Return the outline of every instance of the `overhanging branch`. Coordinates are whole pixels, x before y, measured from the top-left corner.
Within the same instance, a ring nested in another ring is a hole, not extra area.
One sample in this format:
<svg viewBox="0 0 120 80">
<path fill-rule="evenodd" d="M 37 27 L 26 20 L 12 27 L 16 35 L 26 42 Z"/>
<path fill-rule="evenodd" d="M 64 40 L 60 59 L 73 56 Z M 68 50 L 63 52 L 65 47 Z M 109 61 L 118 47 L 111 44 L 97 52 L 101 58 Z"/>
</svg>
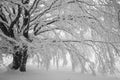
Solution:
<svg viewBox="0 0 120 80">
<path fill-rule="evenodd" d="M 84 41 L 76 40 L 54 40 L 51 42 L 69 42 L 78 43 L 91 42 L 96 43 L 109 44 L 114 44 L 112 43 L 116 44 L 120 44 L 120 42 L 111 42 L 101 41 L 89 40 L 82 40 Z"/>
</svg>

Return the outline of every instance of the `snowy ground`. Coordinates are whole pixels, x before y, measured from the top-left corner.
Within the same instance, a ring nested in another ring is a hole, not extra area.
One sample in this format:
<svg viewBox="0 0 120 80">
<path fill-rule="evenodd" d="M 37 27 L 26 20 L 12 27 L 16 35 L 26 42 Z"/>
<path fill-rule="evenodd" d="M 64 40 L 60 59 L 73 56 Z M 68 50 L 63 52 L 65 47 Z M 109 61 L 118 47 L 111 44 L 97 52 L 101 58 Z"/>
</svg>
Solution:
<svg viewBox="0 0 120 80">
<path fill-rule="evenodd" d="M 27 72 L 23 73 L 18 71 L 14 71 L 8 70 L 9 69 L 4 67 L 4 66 L 2 67 L 1 65 L 0 72 L 0 80 L 120 80 L 120 78 L 116 77 L 112 77 L 102 76 L 99 75 L 95 76 L 87 74 L 85 75 L 84 73 L 84 75 L 78 72 L 73 72 L 72 73 L 71 68 L 69 65 L 67 68 L 67 66 L 64 68 L 60 68 L 59 71 L 54 69 L 47 71 L 38 69 L 37 66 L 38 65 L 32 64 L 30 65 L 28 65 L 27 68 Z M 6 60 L 3 62 L 7 61 L 5 62 L 9 62 Z M 5 63 L 7 64 L 9 63 Z"/>
<path fill-rule="evenodd" d="M 80 72 L 65 71 L 62 70 L 62 71 L 51 70 L 47 71 L 43 70 L 39 70 L 34 68 L 35 69 L 30 68 L 26 71 L 28 72 L 23 73 L 18 71 L 5 71 L 0 73 L 0 80 L 120 80 L 120 77 L 119 79 L 114 77 L 99 76 L 87 75 L 89 74 L 84 75 L 79 73 Z"/>
</svg>

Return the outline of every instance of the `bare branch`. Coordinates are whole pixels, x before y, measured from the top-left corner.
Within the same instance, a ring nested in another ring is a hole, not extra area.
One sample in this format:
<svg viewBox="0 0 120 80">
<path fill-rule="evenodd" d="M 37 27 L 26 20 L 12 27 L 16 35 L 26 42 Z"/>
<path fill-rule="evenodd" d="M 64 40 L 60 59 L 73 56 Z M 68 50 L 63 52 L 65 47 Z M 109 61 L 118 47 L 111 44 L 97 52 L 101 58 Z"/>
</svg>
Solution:
<svg viewBox="0 0 120 80">
<path fill-rule="evenodd" d="M 34 1 L 30 9 L 29 8 L 29 13 L 32 14 L 34 12 L 38 5 L 41 0 L 34 0 Z"/>
<path fill-rule="evenodd" d="M 46 32 L 47 30 L 46 31 L 40 31 L 41 28 L 43 28 L 44 26 L 47 26 L 56 22 L 59 21 L 59 17 L 49 21 L 46 21 L 45 24 L 43 24 L 40 26 L 37 24 L 34 26 L 34 29 L 35 27 L 38 27 L 38 28 L 36 28 L 36 30 L 34 32 L 35 35 L 37 35 L 40 34 L 41 32 Z M 50 31 L 49 29 L 48 31 Z M 39 26 L 39 27 L 38 26 Z"/>
<path fill-rule="evenodd" d="M 114 44 L 112 43 L 116 44 L 120 43 L 120 42 L 109 42 L 101 41 L 89 40 L 82 40 L 84 41 L 76 40 L 64 40 L 58 41 L 60 40 L 56 41 L 58 40 L 53 40 L 53 42 L 62 42 L 60 41 L 64 42 L 68 42 L 69 44 L 69 42 L 78 43 L 90 42 L 95 43 L 108 44 Z"/>
<path fill-rule="evenodd" d="M 18 13 L 16 17 L 11 24 L 9 29 L 12 29 L 16 23 L 19 19 L 22 11 L 21 9 L 22 9 L 20 5 L 18 5 Z"/>
<path fill-rule="evenodd" d="M 6 25 L 7 29 L 9 26 L 9 24 L 0 19 L 0 22 Z"/>
<path fill-rule="evenodd" d="M 54 0 L 56 1 L 53 1 L 49 7 L 39 14 L 32 19 L 31 19 L 30 23 L 31 22 L 35 20 L 38 19 L 51 9 L 58 0 Z"/>
</svg>

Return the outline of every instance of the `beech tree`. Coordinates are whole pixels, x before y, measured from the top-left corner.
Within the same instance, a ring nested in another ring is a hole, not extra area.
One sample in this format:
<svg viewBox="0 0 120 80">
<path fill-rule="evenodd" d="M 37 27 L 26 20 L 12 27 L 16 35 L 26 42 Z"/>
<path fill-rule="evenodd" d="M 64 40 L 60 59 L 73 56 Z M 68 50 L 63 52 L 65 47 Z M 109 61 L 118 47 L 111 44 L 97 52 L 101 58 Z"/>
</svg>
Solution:
<svg viewBox="0 0 120 80">
<path fill-rule="evenodd" d="M 120 43 L 119 45 L 120 39 L 120 13 L 120 5 L 118 0 L 0 0 L 0 35 L 3 40 L 1 46 L 1 53 L 5 48 L 9 51 L 5 52 L 5 53 L 14 55 L 13 56 L 13 61 L 11 69 L 15 69 L 15 70 L 19 69 L 23 72 L 26 71 L 26 63 L 29 55 L 36 55 L 38 56 L 38 60 L 41 65 L 47 69 L 49 69 L 50 61 L 53 57 L 56 57 L 55 61 L 59 67 L 59 59 L 63 57 L 63 64 L 65 65 L 67 64 L 66 55 L 68 52 L 71 58 L 72 66 L 73 71 L 78 65 L 80 68 L 82 73 L 91 72 L 92 74 L 96 74 L 96 72 L 105 73 L 114 73 L 119 72 L 118 63 L 119 65 L 120 57 Z M 4 46 L 9 44 L 9 46 L 4 47 Z"/>
</svg>

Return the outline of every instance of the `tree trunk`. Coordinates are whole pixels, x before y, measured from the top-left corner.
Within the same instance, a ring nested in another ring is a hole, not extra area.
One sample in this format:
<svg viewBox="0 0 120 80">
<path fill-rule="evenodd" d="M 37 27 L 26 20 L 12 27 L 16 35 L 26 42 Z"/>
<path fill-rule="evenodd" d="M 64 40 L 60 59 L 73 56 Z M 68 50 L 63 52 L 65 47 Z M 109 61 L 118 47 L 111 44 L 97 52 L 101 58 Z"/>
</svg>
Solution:
<svg viewBox="0 0 120 80">
<path fill-rule="evenodd" d="M 21 61 L 20 70 L 21 72 L 25 72 L 26 70 L 26 65 L 28 56 L 27 52 L 27 48 L 24 48 L 22 54 Z"/>
<path fill-rule="evenodd" d="M 22 72 L 26 72 L 26 65 L 28 56 L 27 51 L 27 47 L 25 46 L 24 45 L 22 49 L 21 47 L 18 51 L 16 51 L 14 55 L 13 53 L 13 61 L 12 68 L 10 69 L 18 70 L 18 69 Z"/>
<path fill-rule="evenodd" d="M 18 50 L 17 53 L 16 51 L 14 55 L 13 53 L 13 58 L 12 69 L 16 70 L 19 69 L 19 68 L 21 64 L 21 58 L 22 56 L 20 52 Z"/>
</svg>

